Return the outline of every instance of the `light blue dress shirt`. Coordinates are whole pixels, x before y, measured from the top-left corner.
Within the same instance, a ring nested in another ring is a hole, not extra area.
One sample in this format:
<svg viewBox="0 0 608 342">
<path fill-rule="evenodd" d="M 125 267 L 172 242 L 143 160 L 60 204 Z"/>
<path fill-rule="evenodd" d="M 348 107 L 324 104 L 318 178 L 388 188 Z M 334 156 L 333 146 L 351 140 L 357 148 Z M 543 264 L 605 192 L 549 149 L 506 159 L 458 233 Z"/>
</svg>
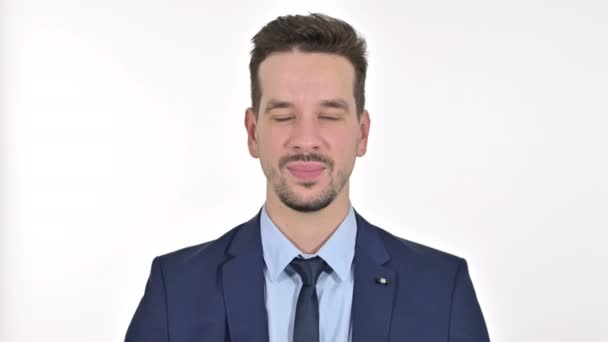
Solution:
<svg viewBox="0 0 608 342">
<path fill-rule="evenodd" d="M 320 256 L 332 269 L 319 275 L 316 287 L 319 301 L 320 342 L 351 342 L 351 312 L 354 278 L 352 263 L 355 249 L 357 227 L 354 210 L 351 206 L 346 217 L 337 229 L 319 250 L 317 254 L 311 255 L 303 253 L 289 241 L 270 219 L 264 206 L 260 217 L 261 239 L 265 264 L 265 300 L 268 317 L 269 342 L 292 342 L 297 301 L 302 282 L 299 276 L 289 265 L 294 258 L 300 256 L 307 258 Z"/>
</svg>

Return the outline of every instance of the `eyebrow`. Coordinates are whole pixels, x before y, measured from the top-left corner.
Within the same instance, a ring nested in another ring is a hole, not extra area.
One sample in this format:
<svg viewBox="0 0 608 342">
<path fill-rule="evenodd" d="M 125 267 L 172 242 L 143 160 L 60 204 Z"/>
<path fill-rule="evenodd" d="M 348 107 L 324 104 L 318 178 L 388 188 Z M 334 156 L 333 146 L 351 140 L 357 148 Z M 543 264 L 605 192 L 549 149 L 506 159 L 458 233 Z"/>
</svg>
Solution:
<svg viewBox="0 0 608 342">
<path fill-rule="evenodd" d="M 292 103 L 285 101 L 278 100 L 274 99 L 271 99 L 266 105 L 265 109 L 265 113 L 267 113 L 274 109 L 277 109 L 288 108 L 292 107 Z"/>
<path fill-rule="evenodd" d="M 321 107 L 341 109 L 348 111 L 349 107 L 348 103 L 342 99 L 327 99 L 329 100 L 324 100 L 320 102 Z M 270 99 L 268 103 L 266 104 L 264 113 L 265 112 L 267 113 L 275 109 L 291 108 L 293 105 L 291 102 L 274 99 Z"/>
<path fill-rule="evenodd" d="M 331 99 L 329 100 L 324 100 L 321 102 L 321 106 L 331 108 L 342 109 L 346 111 L 350 110 L 349 109 L 349 105 L 345 100 L 341 99 Z"/>
</svg>

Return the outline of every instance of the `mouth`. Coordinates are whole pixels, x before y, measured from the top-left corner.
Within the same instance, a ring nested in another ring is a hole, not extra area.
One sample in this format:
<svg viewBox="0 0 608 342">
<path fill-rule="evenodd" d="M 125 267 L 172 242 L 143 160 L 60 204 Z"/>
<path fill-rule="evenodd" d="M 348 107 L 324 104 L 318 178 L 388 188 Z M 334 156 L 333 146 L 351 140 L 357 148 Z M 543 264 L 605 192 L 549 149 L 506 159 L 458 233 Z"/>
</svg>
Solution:
<svg viewBox="0 0 608 342">
<path fill-rule="evenodd" d="M 314 181 L 319 178 L 326 168 L 324 164 L 319 162 L 294 162 L 287 164 L 286 168 L 292 176 L 301 181 L 306 182 L 310 182 Z"/>
</svg>

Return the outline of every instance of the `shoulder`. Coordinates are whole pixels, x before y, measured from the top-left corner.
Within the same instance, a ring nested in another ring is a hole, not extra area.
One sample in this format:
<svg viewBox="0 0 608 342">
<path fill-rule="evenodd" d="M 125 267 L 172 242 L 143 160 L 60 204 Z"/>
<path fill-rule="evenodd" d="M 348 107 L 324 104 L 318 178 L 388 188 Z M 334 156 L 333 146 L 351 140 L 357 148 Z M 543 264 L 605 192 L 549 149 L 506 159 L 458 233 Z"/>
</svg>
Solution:
<svg viewBox="0 0 608 342">
<path fill-rule="evenodd" d="M 391 264 L 409 268 L 411 270 L 420 270 L 426 272 L 441 272 L 454 273 L 460 268 L 465 261 L 462 257 L 416 242 L 400 237 L 396 236 L 381 228 L 370 224 L 373 230 L 375 230 L 379 236 L 391 258 Z"/>
<path fill-rule="evenodd" d="M 433 247 L 416 242 L 400 237 L 394 235 L 383 229 L 378 228 L 379 233 L 383 239 L 385 243 L 391 247 L 393 251 L 398 253 L 401 252 L 408 254 L 412 254 L 420 257 L 440 261 L 452 261 L 452 262 L 461 260 L 462 258 L 448 252 L 437 249 Z"/>
<path fill-rule="evenodd" d="M 375 226 L 372 228 L 379 236 L 390 259 L 385 265 L 396 272 L 397 277 L 408 284 L 403 291 L 411 291 L 422 299 L 429 300 L 434 300 L 441 298 L 448 302 L 459 274 L 466 270 L 467 265 L 465 259 L 444 251 L 396 236 L 385 230 Z"/>
<path fill-rule="evenodd" d="M 225 261 L 227 257 L 227 249 L 235 235 L 242 227 L 246 223 L 243 223 L 231 229 L 219 238 L 179 249 L 156 257 L 155 260 L 161 267 L 162 271 L 175 272 L 180 272 L 199 271 L 204 269 L 217 267 Z"/>
</svg>

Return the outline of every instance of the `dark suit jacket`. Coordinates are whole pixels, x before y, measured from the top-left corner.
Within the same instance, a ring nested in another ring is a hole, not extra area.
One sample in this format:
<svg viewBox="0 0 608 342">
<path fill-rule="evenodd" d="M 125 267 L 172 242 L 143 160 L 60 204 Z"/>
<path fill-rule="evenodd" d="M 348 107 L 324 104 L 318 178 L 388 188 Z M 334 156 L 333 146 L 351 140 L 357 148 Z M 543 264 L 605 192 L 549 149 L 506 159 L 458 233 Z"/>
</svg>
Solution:
<svg viewBox="0 0 608 342">
<path fill-rule="evenodd" d="M 264 297 L 264 265 L 258 213 L 253 219 L 235 228 L 216 240 L 177 251 L 154 259 L 145 291 L 126 334 L 126 342 L 200 342 L 221 341 L 244 342 L 268 342 L 268 328 Z M 488 342 L 489 338 L 482 314 L 469 275 L 465 260 L 397 237 L 369 223 L 356 213 L 358 227 L 354 263 L 354 283 L 352 313 L 352 342 L 406 341 L 417 342 Z M 381 284 L 376 280 L 381 277 L 388 279 L 388 284 Z"/>
</svg>

